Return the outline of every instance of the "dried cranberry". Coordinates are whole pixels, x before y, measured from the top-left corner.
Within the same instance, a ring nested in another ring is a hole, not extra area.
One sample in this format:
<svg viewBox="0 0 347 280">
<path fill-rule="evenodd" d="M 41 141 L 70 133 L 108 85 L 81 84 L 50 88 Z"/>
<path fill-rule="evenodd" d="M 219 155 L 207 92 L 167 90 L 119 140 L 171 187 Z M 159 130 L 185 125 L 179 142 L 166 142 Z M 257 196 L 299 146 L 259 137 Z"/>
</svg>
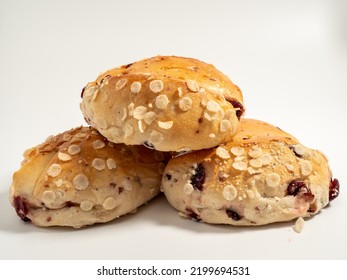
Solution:
<svg viewBox="0 0 347 280">
<path fill-rule="evenodd" d="M 233 219 L 235 221 L 239 221 L 241 218 L 239 214 L 234 211 L 230 209 L 226 209 L 226 214 L 227 214 L 229 218 Z"/>
<path fill-rule="evenodd" d="M 331 201 L 338 197 L 339 193 L 340 185 L 338 179 L 332 179 L 332 177 L 330 182 L 329 189 L 329 201 Z"/>
<path fill-rule="evenodd" d="M 205 181 L 205 170 L 202 164 L 200 162 L 195 169 L 194 172 L 195 172 L 193 176 L 191 177 L 190 181 L 194 188 L 200 191 L 204 190 L 203 189 L 203 185 Z"/>
<path fill-rule="evenodd" d="M 186 208 L 186 215 L 192 219 L 198 221 L 200 221 L 201 220 L 198 214 L 193 211 L 192 209 L 188 208 Z"/>
<path fill-rule="evenodd" d="M 15 196 L 13 201 L 16 212 L 19 217 L 25 222 L 31 221 L 30 220 L 30 219 L 25 216 L 28 214 L 28 208 L 26 204 L 23 199 L 19 196 Z"/>
<path fill-rule="evenodd" d="M 228 100 L 236 110 L 236 115 L 238 118 L 239 120 L 241 116 L 244 112 L 244 108 L 243 106 L 240 102 L 233 100 Z"/>
<path fill-rule="evenodd" d="M 306 185 L 304 182 L 296 180 L 294 180 L 288 185 L 287 190 L 287 195 L 296 196 L 300 196 L 298 197 L 303 198 L 307 201 L 313 200 L 314 196 L 311 191 Z"/>
</svg>

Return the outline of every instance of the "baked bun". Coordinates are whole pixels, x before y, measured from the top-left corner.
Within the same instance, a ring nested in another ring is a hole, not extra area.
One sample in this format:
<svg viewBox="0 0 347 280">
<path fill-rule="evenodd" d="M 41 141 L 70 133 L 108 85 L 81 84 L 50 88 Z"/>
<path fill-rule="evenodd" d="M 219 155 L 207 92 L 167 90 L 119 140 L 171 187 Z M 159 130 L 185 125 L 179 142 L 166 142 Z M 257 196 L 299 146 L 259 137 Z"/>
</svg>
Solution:
<svg viewBox="0 0 347 280">
<path fill-rule="evenodd" d="M 102 74 L 95 81 L 88 84 L 83 90 L 81 108 L 87 122 L 95 128 L 110 141 L 130 145 L 138 145 L 142 144 L 160 151 L 173 151 L 177 152 L 210 148 L 224 142 L 230 141 L 232 137 L 237 131 L 239 119 L 244 110 L 242 94 L 239 88 L 235 85 L 222 73 L 213 66 L 195 59 L 171 56 L 157 56 L 113 69 Z"/>
<path fill-rule="evenodd" d="M 239 131 L 231 142 L 212 149 L 197 151 L 171 159 L 165 169 L 162 182 L 163 190 L 170 204 L 185 216 L 208 223 L 217 224 L 227 224 L 243 226 L 262 225 L 276 222 L 287 221 L 300 217 L 308 217 L 317 213 L 338 195 L 339 185 L 338 180 L 332 180 L 332 175 L 326 158 L 318 151 L 307 148 L 302 145 L 291 135 L 269 124 L 255 120 L 242 118 Z"/>
<path fill-rule="evenodd" d="M 126 146 L 122 144 L 114 144 L 109 142 L 94 129 L 86 127 L 80 127 L 63 133 L 49 139 L 44 143 L 25 152 L 25 158 L 20 169 L 14 173 L 10 199 L 18 215 L 25 221 L 30 221 L 37 226 L 69 226 L 77 228 L 96 223 L 104 223 L 136 210 L 140 206 L 156 196 L 160 191 L 161 174 L 164 168 L 165 155 L 161 152 L 150 150 L 142 146 Z"/>
</svg>

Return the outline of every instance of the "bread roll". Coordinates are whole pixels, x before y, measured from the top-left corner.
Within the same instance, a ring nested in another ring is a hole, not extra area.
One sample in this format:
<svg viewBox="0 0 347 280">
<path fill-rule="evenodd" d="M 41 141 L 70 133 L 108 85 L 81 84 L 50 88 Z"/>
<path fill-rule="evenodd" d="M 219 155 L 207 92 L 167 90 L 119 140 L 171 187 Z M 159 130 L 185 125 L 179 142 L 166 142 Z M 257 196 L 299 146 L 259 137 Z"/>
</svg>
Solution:
<svg viewBox="0 0 347 280">
<path fill-rule="evenodd" d="M 165 155 L 161 152 L 150 150 L 142 146 L 126 146 L 122 144 L 114 144 L 109 142 L 94 129 L 86 127 L 79 127 L 50 138 L 40 145 L 26 151 L 24 160 L 21 167 L 13 176 L 10 199 L 18 215 L 25 221 L 30 221 L 36 225 L 45 227 L 52 226 L 68 226 L 77 228 L 96 223 L 104 223 L 136 210 L 139 206 L 145 203 L 157 195 L 160 191 L 161 175 L 165 165 Z"/>
<path fill-rule="evenodd" d="M 212 149 L 197 151 L 171 159 L 165 169 L 162 182 L 163 190 L 170 204 L 186 217 L 212 224 L 229 224 L 239 226 L 255 226 L 278 222 L 287 221 L 301 217 L 309 217 L 317 213 L 339 194 L 339 182 L 333 178 L 326 157 L 318 151 L 310 149 L 302 145 L 291 135 L 269 124 L 260 121 L 248 119 L 241 119 L 240 130 L 230 142 Z"/>
<path fill-rule="evenodd" d="M 237 130 L 239 119 L 244 110 L 242 94 L 239 88 L 213 66 L 195 59 L 171 56 L 157 56 L 113 69 L 102 74 L 94 82 L 88 83 L 82 92 L 82 98 L 81 109 L 87 122 L 95 128 L 110 141 L 130 145 L 138 145 L 142 144 L 160 151 L 171 151 L 180 152 L 210 148 L 224 142 L 230 141 Z"/>
</svg>

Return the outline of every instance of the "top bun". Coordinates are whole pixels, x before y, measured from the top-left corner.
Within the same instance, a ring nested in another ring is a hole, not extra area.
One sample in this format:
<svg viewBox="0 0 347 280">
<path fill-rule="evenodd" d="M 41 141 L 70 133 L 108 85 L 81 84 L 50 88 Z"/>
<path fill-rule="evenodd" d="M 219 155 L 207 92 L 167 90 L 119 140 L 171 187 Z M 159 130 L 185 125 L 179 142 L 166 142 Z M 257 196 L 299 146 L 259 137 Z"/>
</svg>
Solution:
<svg viewBox="0 0 347 280">
<path fill-rule="evenodd" d="M 113 69 L 101 74 L 94 82 L 88 83 L 82 92 L 82 98 L 81 109 L 87 122 L 95 128 L 110 141 L 130 145 L 142 144 L 150 148 L 162 151 L 171 151 L 182 152 L 209 148 L 230 141 L 237 131 L 239 120 L 244 111 L 242 94 L 239 88 L 213 66 L 195 59 L 172 56 L 157 56 Z"/>
</svg>

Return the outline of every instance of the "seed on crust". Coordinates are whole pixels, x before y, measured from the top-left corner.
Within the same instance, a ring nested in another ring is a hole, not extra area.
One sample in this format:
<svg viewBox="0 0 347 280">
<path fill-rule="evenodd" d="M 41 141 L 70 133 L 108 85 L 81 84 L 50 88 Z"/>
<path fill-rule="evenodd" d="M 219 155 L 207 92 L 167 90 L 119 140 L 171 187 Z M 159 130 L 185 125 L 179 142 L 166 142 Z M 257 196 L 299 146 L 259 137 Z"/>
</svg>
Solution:
<svg viewBox="0 0 347 280">
<path fill-rule="evenodd" d="M 158 121 L 158 126 L 163 129 L 168 129 L 172 128 L 173 124 L 173 121 L 168 121 L 164 122 Z"/>
<path fill-rule="evenodd" d="M 74 187 L 78 190 L 82 190 L 86 189 L 89 185 L 89 181 L 87 176 L 81 173 L 74 177 L 73 182 L 72 182 Z"/>
<path fill-rule="evenodd" d="M 105 147 L 105 143 L 101 140 L 98 139 L 98 140 L 93 141 L 92 145 L 94 149 L 101 149 Z"/>
<path fill-rule="evenodd" d="M 141 90 L 142 85 L 141 84 L 139 81 L 136 81 L 132 83 L 130 89 L 132 93 L 139 93 Z"/>
<path fill-rule="evenodd" d="M 116 84 L 116 90 L 120 90 L 126 85 L 127 81 L 127 79 L 120 79 Z"/>
<path fill-rule="evenodd" d="M 257 159 L 251 159 L 249 162 L 250 166 L 255 167 L 253 168 L 258 168 L 262 167 L 262 160 L 259 158 L 255 158 Z"/>
<path fill-rule="evenodd" d="M 105 169 L 106 166 L 104 160 L 99 158 L 94 158 L 92 162 L 92 166 L 97 170 L 101 171 L 101 170 Z"/>
<path fill-rule="evenodd" d="M 181 99 L 180 99 L 178 104 L 179 108 L 183 111 L 187 111 L 192 107 L 192 103 L 193 103 L 191 98 L 186 96 Z"/>
<path fill-rule="evenodd" d="M 63 135 L 63 141 L 69 141 L 72 137 L 72 135 L 66 133 L 66 134 Z"/>
<path fill-rule="evenodd" d="M 161 133 L 155 130 L 153 130 L 150 136 L 150 139 L 149 139 L 151 143 L 156 144 L 160 143 L 162 142 L 164 137 L 163 136 Z"/>
<path fill-rule="evenodd" d="M 81 209 L 86 212 L 90 211 L 93 207 L 94 206 L 92 202 L 88 200 L 83 200 L 82 202 L 81 200 L 80 207 Z"/>
<path fill-rule="evenodd" d="M 134 109 L 133 113 L 133 117 L 138 120 L 139 120 L 143 119 L 147 111 L 147 108 L 143 106 L 138 106 Z"/>
<path fill-rule="evenodd" d="M 105 199 L 103 203 L 103 208 L 106 210 L 112 210 L 116 207 L 117 203 L 116 199 L 112 197 L 109 197 Z"/>
<path fill-rule="evenodd" d="M 226 200 L 230 201 L 234 200 L 237 196 L 237 191 L 235 187 L 231 184 L 226 185 L 223 189 L 223 196 Z"/>
<path fill-rule="evenodd" d="M 266 176 L 266 180 L 267 186 L 271 187 L 269 188 L 274 188 L 278 186 L 279 186 L 280 182 L 280 176 L 278 174 L 274 173 L 271 173 Z"/>
<path fill-rule="evenodd" d="M 227 159 L 230 158 L 230 154 L 229 153 L 226 149 L 222 147 L 218 147 L 216 150 L 216 155 L 223 159 Z"/>
<path fill-rule="evenodd" d="M 213 100 L 209 100 L 206 105 L 206 109 L 211 112 L 215 112 L 214 113 L 219 111 L 221 108 L 219 104 L 215 101 Z"/>
<path fill-rule="evenodd" d="M 68 161 L 72 159 L 70 155 L 62 152 L 58 152 L 58 159 L 64 162 Z"/>
<path fill-rule="evenodd" d="M 162 91 L 164 87 L 164 85 L 162 81 L 160 80 L 154 80 L 152 81 L 151 81 L 149 86 L 151 91 L 155 93 L 158 93 Z"/>
<path fill-rule="evenodd" d="M 187 183 L 183 186 L 183 190 L 185 194 L 190 195 L 192 192 L 193 194 L 194 189 L 193 185 L 189 183 Z"/>
<path fill-rule="evenodd" d="M 76 154 L 80 153 L 81 150 L 80 146 L 76 144 L 73 144 L 69 146 L 67 151 L 69 151 L 67 152 L 71 155 L 76 155 Z"/>
<path fill-rule="evenodd" d="M 117 166 L 115 160 L 111 158 L 109 158 L 106 160 L 106 164 L 108 168 L 109 169 L 115 169 Z"/>
<path fill-rule="evenodd" d="M 61 173 L 61 169 L 62 170 L 60 165 L 55 163 L 53 163 L 47 170 L 47 174 L 52 177 L 56 177 Z"/>
<path fill-rule="evenodd" d="M 311 164 L 310 161 L 305 160 L 300 163 L 301 172 L 303 176 L 307 176 L 312 172 L 312 168 L 313 169 Z"/>
<path fill-rule="evenodd" d="M 133 128 L 131 124 L 127 123 L 124 127 L 123 129 L 124 131 L 124 136 L 125 138 L 128 137 L 133 134 Z"/>
<path fill-rule="evenodd" d="M 169 100 L 167 96 L 162 94 L 162 95 L 157 96 L 155 102 L 157 108 L 161 109 L 165 109 L 167 106 L 169 102 Z"/>
<path fill-rule="evenodd" d="M 56 198 L 55 192 L 51 190 L 49 190 L 44 192 L 43 191 L 42 200 L 45 204 L 51 204 Z"/>
<path fill-rule="evenodd" d="M 241 161 L 235 161 L 234 163 L 233 161 L 232 167 L 237 170 L 242 171 L 247 169 L 247 164 L 245 162 Z"/>
<path fill-rule="evenodd" d="M 240 147 L 232 147 L 230 150 L 230 152 L 234 155 L 238 157 L 239 156 L 243 155 L 245 151 L 244 148 Z"/>
<path fill-rule="evenodd" d="M 222 132 L 223 133 L 228 131 L 231 127 L 231 124 L 229 120 L 222 120 L 220 124 L 220 128 L 219 126 L 220 132 Z"/>
<path fill-rule="evenodd" d="M 155 112 L 151 111 L 150 111 L 145 114 L 143 119 L 146 124 L 149 125 L 154 121 L 157 115 Z"/>
<path fill-rule="evenodd" d="M 251 150 L 248 151 L 248 155 L 253 158 L 257 158 L 261 156 L 262 154 L 262 149 L 260 147 L 254 146 L 253 146 Z"/>
<path fill-rule="evenodd" d="M 300 144 L 297 144 L 292 146 L 294 150 L 294 151 L 297 155 L 302 156 L 305 154 L 306 150 L 304 146 Z"/>
<path fill-rule="evenodd" d="M 193 80 L 188 80 L 186 83 L 187 86 L 190 91 L 194 92 L 198 92 L 200 88 L 197 82 Z"/>
</svg>

